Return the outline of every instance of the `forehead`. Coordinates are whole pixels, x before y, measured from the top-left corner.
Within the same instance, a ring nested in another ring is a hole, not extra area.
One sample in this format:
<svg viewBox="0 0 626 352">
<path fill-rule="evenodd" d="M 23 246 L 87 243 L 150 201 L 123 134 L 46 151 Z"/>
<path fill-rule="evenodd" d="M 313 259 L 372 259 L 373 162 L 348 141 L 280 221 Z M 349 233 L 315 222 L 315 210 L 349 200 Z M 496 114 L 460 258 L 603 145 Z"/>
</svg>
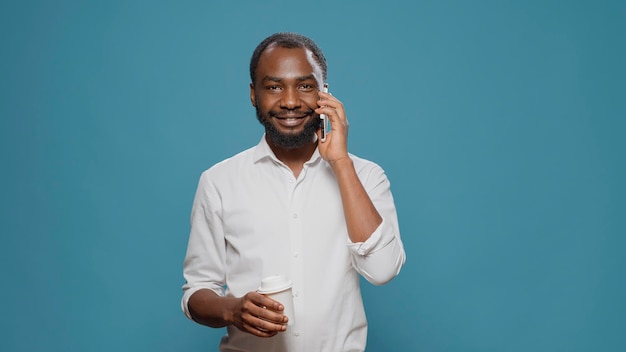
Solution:
<svg viewBox="0 0 626 352">
<path fill-rule="evenodd" d="M 258 80 L 268 76 L 286 78 L 292 78 L 313 75 L 321 79 L 322 75 L 320 66 L 315 59 L 311 51 L 305 48 L 288 48 L 272 45 L 263 51 L 259 59 L 256 74 Z"/>
</svg>

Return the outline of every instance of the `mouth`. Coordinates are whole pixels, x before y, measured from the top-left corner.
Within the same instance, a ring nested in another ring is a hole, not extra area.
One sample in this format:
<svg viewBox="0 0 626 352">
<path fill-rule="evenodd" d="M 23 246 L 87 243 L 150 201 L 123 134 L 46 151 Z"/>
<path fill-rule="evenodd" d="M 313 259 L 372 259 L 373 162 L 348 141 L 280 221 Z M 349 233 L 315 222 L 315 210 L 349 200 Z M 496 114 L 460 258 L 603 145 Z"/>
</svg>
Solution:
<svg viewBox="0 0 626 352">
<path fill-rule="evenodd" d="M 279 124 L 285 127 L 290 127 L 290 128 L 298 126 L 304 123 L 307 118 L 312 115 L 305 112 L 293 112 L 291 113 L 270 114 L 270 116 L 274 118 Z"/>
<path fill-rule="evenodd" d="M 303 123 L 305 117 L 276 117 L 276 120 L 277 118 L 279 124 L 284 126 L 287 127 L 295 127 Z"/>
</svg>

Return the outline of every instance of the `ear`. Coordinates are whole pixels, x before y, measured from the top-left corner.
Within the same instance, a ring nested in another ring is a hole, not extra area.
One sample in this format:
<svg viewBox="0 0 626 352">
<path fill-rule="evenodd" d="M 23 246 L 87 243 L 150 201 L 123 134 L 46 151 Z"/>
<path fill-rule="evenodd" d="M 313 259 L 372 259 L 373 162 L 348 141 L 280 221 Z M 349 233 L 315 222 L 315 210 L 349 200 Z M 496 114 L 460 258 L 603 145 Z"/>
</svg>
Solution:
<svg viewBox="0 0 626 352">
<path fill-rule="evenodd" d="M 254 85 L 253 83 L 250 83 L 250 99 L 253 107 L 256 107 L 256 99 Z"/>
</svg>

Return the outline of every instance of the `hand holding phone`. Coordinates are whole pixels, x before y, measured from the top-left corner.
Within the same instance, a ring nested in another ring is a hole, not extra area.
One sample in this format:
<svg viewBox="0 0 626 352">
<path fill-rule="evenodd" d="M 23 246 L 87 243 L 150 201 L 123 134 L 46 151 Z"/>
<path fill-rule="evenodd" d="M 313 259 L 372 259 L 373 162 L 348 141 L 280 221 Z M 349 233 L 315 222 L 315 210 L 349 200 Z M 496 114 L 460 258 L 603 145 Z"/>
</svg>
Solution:
<svg viewBox="0 0 626 352">
<path fill-rule="evenodd" d="M 327 135 L 330 129 L 330 123 L 328 117 L 324 114 L 320 114 L 321 136 L 321 142 L 325 142 L 326 138 Z M 329 84 L 325 83 L 322 90 L 324 93 L 328 93 L 328 85 Z"/>
</svg>

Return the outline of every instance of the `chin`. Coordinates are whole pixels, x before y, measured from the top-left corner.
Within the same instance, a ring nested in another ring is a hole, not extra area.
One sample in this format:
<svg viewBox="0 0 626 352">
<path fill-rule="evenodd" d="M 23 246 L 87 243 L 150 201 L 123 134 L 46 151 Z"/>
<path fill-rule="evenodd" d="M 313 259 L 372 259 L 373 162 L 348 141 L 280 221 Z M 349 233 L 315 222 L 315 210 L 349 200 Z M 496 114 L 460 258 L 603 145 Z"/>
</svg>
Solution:
<svg viewBox="0 0 626 352">
<path fill-rule="evenodd" d="M 265 124 L 266 135 L 273 144 L 286 149 L 293 149 L 301 147 L 314 142 L 316 138 L 316 133 L 319 127 L 320 126 L 316 123 L 307 122 L 305 126 L 297 131 L 283 132 L 279 130 L 272 124 Z"/>
<path fill-rule="evenodd" d="M 257 119 L 265 128 L 265 132 L 268 139 L 272 144 L 287 149 L 293 149 L 301 147 L 313 142 L 316 140 L 316 133 L 320 126 L 318 115 L 310 114 L 306 121 L 295 129 L 286 129 L 275 122 L 274 119 L 267 114 L 263 114 L 257 107 L 256 110 Z"/>
</svg>

